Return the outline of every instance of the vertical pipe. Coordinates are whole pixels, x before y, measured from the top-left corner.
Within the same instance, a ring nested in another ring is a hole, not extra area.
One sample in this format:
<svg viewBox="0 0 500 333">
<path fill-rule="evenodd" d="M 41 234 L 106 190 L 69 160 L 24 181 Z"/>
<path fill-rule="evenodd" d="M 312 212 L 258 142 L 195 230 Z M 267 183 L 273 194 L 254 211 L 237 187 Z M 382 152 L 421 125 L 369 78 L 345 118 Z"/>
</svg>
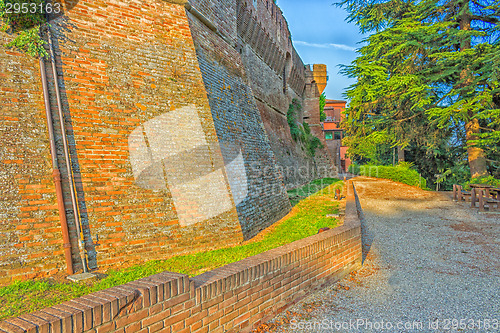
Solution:
<svg viewBox="0 0 500 333">
<path fill-rule="evenodd" d="M 48 92 L 45 65 L 42 56 L 39 60 L 43 91 L 46 115 L 47 123 L 49 134 L 50 148 L 52 160 L 53 175 L 59 212 L 63 241 L 63 245 L 68 274 L 73 274 L 71 247 L 70 242 L 63 196 L 61 182 L 60 172 L 58 168 L 53 126 L 50 108 L 49 94 Z"/>
<path fill-rule="evenodd" d="M 76 228 L 79 239 L 78 245 L 79 247 L 79 253 L 84 272 L 87 272 L 88 270 L 85 260 L 85 245 L 81 225 L 75 191 L 74 182 L 66 135 L 64 116 L 63 112 L 56 68 L 56 62 L 53 48 L 53 44 L 50 25 L 47 26 L 50 56 L 52 67 L 52 74 L 54 78 L 54 85 L 56 94 L 56 98 L 63 145 L 64 154 L 69 183 L 72 206 L 74 214 Z"/>
</svg>

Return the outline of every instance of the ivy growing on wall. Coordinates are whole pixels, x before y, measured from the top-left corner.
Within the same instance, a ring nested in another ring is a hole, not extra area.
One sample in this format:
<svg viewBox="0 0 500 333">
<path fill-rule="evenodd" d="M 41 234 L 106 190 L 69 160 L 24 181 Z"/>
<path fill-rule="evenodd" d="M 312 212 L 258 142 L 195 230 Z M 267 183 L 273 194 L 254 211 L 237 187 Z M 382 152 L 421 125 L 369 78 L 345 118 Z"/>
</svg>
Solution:
<svg viewBox="0 0 500 333">
<path fill-rule="evenodd" d="M 326 119 L 326 115 L 324 111 L 324 108 L 326 104 L 326 95 L 324 91 L 320 96 L 319 100 L 320 114 L 320 122 L 324 122 Z"/>
<path fill-rule="evenodd" d="M 302 148 L 306 150 L 307 154 L 314 158 L 317 149 L 322 149 L 323 145 L 320 140 L 320 139 L 313 135 L 310 128 L 309 124 L 305 122 L 303 123 L 298 123 L 296 119 L 298 114 L 302 109 L 299 99 L 293 99 L 291 104 L 289 106 L 287 113 L 287 121 L 290 128 L 290 132 L 293 140 L 302 144 Z"/>
<path fill-rule="evenodd" d="M 298 99 L 293 99 L 291 104 L 289 106 L 287 113 L 287 121 L 290 128 L 290 132 L 292 137 L 294 141 L 298 141 L 300 139 L 301 133 L 300 129 L 296 120 L 297 115 L 298 114 L 296 113 L 301 111 L 302 107 Z"/>
<path fill-rule="evenodd" d="M 19 51 L 30 55 L 34 57 L 46 56 L 48 54 L 43 46 L 47 43 L 40 37 L 40 26 L 46 23 L 45 14 L 50 5 L 44 0 L 0 0 L 0 30 L 7 33 L 14 38 L 5 44 L 4 47 L 13 48 Z"/>
</svg>

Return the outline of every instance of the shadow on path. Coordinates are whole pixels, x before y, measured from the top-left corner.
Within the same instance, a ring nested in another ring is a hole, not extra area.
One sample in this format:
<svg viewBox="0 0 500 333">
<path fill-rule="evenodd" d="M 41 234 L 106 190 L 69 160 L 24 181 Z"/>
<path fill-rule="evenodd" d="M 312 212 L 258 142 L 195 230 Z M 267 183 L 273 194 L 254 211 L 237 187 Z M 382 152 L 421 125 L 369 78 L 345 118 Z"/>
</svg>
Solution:
<svg viewBox="0 0 500 333">
<path fill-rule="evenodd" d="M 432 192 L 383 179 L 356 177 L 354 182 L 363 210 L 359 213 L 361 221 L 363 252 L 363 267 L 342 280 L 308 296 L 288 310 L 290 323 L 282 325 L 273 332 L 413 332 L 441 332 L 446 331 L 485 332 L 484 326 L 480 328 L 478 322 L 497 322 L 500 305 L 500 290 L 498 283 L 500 276 L 500 219 L 495 214 L 480 214 L 475 210 L 452 201 L 447 194 Z M 471 325 L 464 330 L 452 329 L 451 319 L 466 321 Z M 275 318 L 278 322 L 283 319 L 282 315 Z"/>
</svg>

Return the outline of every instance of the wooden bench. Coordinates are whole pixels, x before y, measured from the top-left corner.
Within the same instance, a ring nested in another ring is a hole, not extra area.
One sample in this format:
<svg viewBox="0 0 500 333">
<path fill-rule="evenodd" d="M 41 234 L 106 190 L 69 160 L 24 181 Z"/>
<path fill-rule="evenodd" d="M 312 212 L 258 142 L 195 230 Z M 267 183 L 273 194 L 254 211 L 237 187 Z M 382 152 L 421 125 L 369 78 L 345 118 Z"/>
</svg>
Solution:
<svg viewBox="0 0 500 333">
<path fill-rule="evenodd" d="M 462 200 L 465 201 L 471 201 L 471 197 L 472 193 L 469 191 L 465 191 L 461 185 L 455 185 L 454 183 L 453 188 L 453 200 L 456 201 L 461 202 Z"/>
<path fill-rule="evenodd" d="M 475 184 L 470 184 L 471 188 L 471 191 L 464 191 L 462 186 L 453 184 L 453 200 L 458 202 L 465 201 L 471 201 L 471 207 L 476 208 L 476 202 L 480 212 L 492 211 L 496 210 L 500 211 L 500 188 L 495 188 L 491 185 Z"/>
<path fill-rule="evenodd" d="M 472 190 L 471 203 L 471 207 L 475 207 L 475 202 L 478 201 L 479 211 L 481 212 L 485 212 L 487 207 L 490 212 L 494 211 L 494 207 L 496 206 L 496 210 L 500 210 L 500 199 L 499 197 L 500 189 L 492 188 L 473 188 Z M 477 196 L 477 201 L 476 199 Z"/>
</svg>

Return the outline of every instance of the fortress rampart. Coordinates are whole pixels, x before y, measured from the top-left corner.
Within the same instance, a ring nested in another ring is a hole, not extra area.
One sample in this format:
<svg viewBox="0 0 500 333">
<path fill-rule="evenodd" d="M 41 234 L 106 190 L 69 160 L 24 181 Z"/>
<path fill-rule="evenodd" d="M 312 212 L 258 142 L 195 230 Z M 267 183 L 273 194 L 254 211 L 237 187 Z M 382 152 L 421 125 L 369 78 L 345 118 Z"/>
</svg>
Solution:
<svg viewBox="0 0 500 333">
<path fill-rule="evenodd" d="M 173 1 L 142 0 L 138 1 L 82 0 L 63 17 L 51 23 L 57 66 L 57 80 L 51 79 L 51 61 L 45 61 L 59 166 L 61 174 L 74 271 L 82 270 L 78 242 L 83 237 L 87 263 L 90 269 L 106 269 L 127 266 L 145 261 L 235 244 L 249 238 L 281 218 L 290 210 L 286 188 L 304 183 L 318 175 L 318 167 L 331 165 L 326 149 L 319 150 L 314 158 L 307 155 L 298 143 L 292 140 L 286 119 L 288 106 L 294 97 L 302 102 L 305 114 L 319 114 L 317 88 L 292 45 L 286 21 L 273 1 Z M 38 61 L 25 55 L 0 48 L 1 99 L 0 128 L 0 231 L 4 236 L 0 242 L 0 284 L 13 279 L 52 275 L 64 271 L 64 255 L 55 189 Z M 66 171 L 55 93 L 55 81 L 60 90 L 82 233 L 78 235 L 70 196 L 70 178 Z M 1 42 L 6 43 L 12 36 L 0 32 Z M 301 174 L 296 172 L 301 166 L 305 171 Z"/>
</svg>

